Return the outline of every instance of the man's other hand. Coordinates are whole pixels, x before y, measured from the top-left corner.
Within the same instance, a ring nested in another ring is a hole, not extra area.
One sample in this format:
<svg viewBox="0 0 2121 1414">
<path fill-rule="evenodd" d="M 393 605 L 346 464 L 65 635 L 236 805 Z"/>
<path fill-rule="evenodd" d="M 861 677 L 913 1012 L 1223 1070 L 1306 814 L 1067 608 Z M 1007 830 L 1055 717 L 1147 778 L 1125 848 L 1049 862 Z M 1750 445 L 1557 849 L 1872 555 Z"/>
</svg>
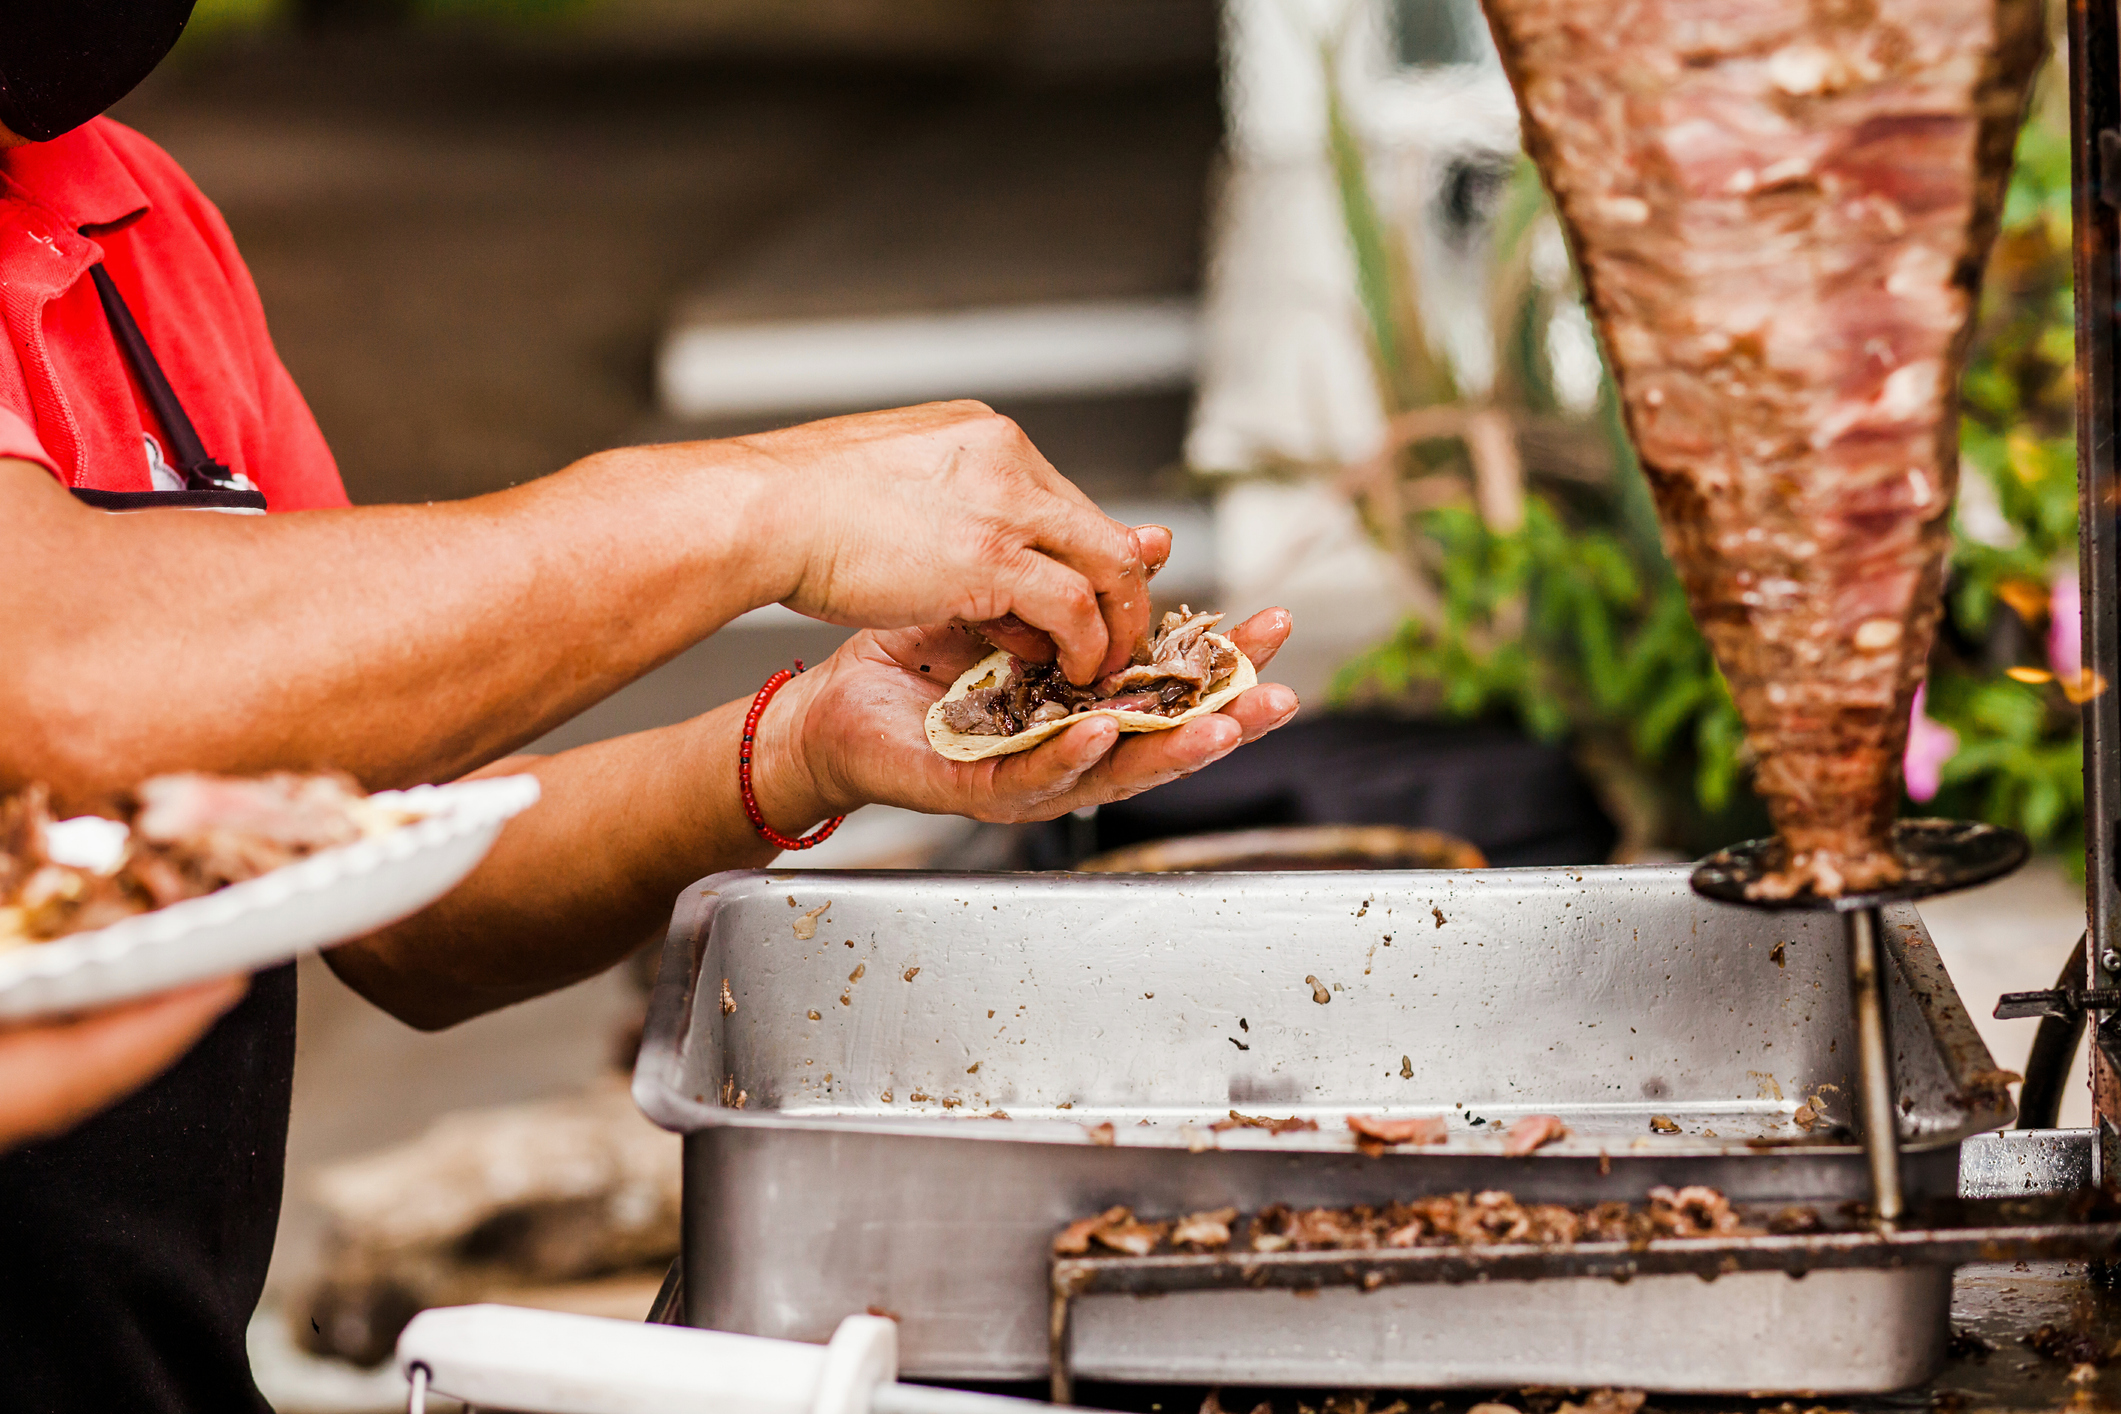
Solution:
<svg viewBox="0 0 2121 1414">
<path fill-rule="evenodd" d="M 104 1010 L 65 1019 L 0 1027 L 0 1149 L 57 1134 L 127 1095 L 171 1065 L 244 995 L 249 979 L 240 976 L 212 981 Z"/>
<path fill-rule="evenodd" d="M 1217 710 L 1170 729 L 1123 735 L 1109 717 L 1092 717 L 1069 727 L 1029 751 L 971 762 L 951 761 L 934 752 L 925 734 L 925 713 L 963 671 L 993 650 L 983 638 L 959 626 L 858 634 L 827 660 L 783 689 L 761 721 L 759 800 L 770 821 L 785 829 L 803 829 L 820 819 L 871 801 L 937 814 L 954 814 L 995 822 L 1036 821 L 1125 798 L 1191 773 L 1290 720 L 1299 705 L 1287 686 L 1263 682 Z M 1264 670 L 1291 631 L 1288 612 L 1272 608 L 1255 615 L 1228 634 L 1258 669 Z"/>
</svg>

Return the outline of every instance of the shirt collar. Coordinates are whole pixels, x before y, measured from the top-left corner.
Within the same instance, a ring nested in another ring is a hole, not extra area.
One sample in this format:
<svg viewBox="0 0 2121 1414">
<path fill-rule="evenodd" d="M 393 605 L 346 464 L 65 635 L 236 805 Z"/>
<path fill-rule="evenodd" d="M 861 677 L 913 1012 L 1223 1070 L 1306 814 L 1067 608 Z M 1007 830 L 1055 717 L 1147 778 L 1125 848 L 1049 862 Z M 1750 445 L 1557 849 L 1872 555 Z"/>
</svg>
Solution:
<svg viewBox="0 0 2121 1414">
<path fill-rule="evenodd" d="M 104 135 L 97 121 L 45 142 L 29 144 L 0 153 L 0 171 L 20 194 L 59 215 L 72 227 L 92 236 L 120 229 L 148 213 L 150 199 Z"/>
</svg>

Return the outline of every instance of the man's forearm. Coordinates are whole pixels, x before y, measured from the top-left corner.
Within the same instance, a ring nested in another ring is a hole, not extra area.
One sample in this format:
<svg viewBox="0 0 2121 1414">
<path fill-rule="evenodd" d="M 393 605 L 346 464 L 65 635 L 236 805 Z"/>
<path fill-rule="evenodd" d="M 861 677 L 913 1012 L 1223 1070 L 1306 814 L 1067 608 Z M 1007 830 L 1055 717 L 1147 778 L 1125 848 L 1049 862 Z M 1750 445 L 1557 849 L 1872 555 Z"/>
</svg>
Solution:
<svg viewBox="0 0 2121 1414">
<path fill-rule="evenodd" d="M 459 776 L 513 750 L 698 640 L 737 614 L 790 592 L 786 566 L 776 562 L 770 489 L 756 458 L 739 446 L 717 457 L 695 444 L 681 457 L 654 447 L 604 454 L 522 488 L 461 502 L 250 518 L 176 511 L 110 515 L 80 506 L 39 467 L 0 461 L 0 503 L 8 518 L 10 608 L 1 618 L 0 791 L 40 778 L 79 804 L 168 768 L 243 771 L 336 765 L 375 789 Z"/>
<path fill-rule="evenodd" d="M 526 770 L 539 776 L 545 792 L 538 805 L 510 825 L 486 861 L 450 895 L 413 919 L 326 955 L 333 968 L 355 990 L 407 1023 L 432 1030 L 554 989 L 601 971 L 630 953 L 667 921 L 673 897 L 698 878 L 721 869 L 762 867 L 777 851 L 751 828 L 740 798 L 736 758 L 748 702 L 737 702 L 682 724 L 604 741 L 553 757 L 503 761 L 488 772 Z M 754 774 L 762 810 L 776 829 L 800 831 L 830 811 L 770 739 Z"/>
</svg>

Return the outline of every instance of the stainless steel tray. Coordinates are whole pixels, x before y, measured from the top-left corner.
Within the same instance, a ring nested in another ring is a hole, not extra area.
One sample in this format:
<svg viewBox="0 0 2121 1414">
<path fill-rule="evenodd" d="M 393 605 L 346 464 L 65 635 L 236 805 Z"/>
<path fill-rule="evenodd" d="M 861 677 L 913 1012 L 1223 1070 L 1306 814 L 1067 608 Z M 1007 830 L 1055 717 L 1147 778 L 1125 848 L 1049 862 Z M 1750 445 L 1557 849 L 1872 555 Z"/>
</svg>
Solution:
<svg viewBox="0 0 2121 1414">
<path fill-rule="evenodd" d="M 922 1377 L 1026 1378 L 1047 1368 L 1047 1243 L 1058 1226 L 1118 1201 L 1155 1216 L 1224 1205 L 1337 1204 L 1494 1186 L 1542 1200 L 1638 1199 L 1655 1183 L 1707 1182 L 1742 1200 L 1847 1201 L 1867 1191 L 1861 1155 L 1845 1138 L 1851 1049 L 1839 925 L 1832 915 L 1756 914 L 1695 899 L 1681 867 L 1180 876 L 729 874 L 702 881 L 677 906 L 634 1085 L 644 1110 L 686 1138 L 688 1317 L 700 1326 L 822 1340 L 844 1314 L 874 1306 L 900 1317 L 903 1368 Z M 1084 1297 L 1075 1315 L 1075 1368 L 1081 1376 L 1371 1385 L 1594 1384 L 1711 1391 L 1893 1388 L 1922 1379 L 1943 1355 L 1949 1270 L 1923 1267 L 1780 1273 L 1423 1285 L 1300 1296 L 1284 1291 Z M 1910 907 L 1886 912 L 1909 1194 L 1945 1198 L 1957 1189 L 1958 1140 L 2011 1118 L 1991 1063 Z M 1341 1119 L 1353 1110 L 1454 1116 L 1445 1146 L 1375 1159 L 1355 1153 Z M 1530 1111 L 1563 1115 L 1575 1136 L 1525 1159 L 1503 1157 L 1496 1122 Z M 1319 1131 L 1281 1135 L 1207 1127 L 1231 1111 L 1316 1117 Z M 1808 1133 L 1791 1121 L 1817 1095 L 1825 1120 Z M 1652 1134 L 1653 1114 L 1682 1132 Z"/>
</svg>

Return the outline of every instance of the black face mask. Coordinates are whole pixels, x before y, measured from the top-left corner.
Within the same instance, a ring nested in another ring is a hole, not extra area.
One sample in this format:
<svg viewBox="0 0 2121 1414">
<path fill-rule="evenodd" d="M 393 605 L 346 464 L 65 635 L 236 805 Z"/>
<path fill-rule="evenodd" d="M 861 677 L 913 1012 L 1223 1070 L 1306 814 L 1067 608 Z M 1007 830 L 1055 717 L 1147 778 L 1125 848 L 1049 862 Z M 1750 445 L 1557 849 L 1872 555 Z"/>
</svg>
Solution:
<svg viewBox="0 0 2121 1414">
<path fill-rule="evenodd" d="M 0 0 L 0 123 L 30 141 L 48 141 L 93 119 L 135 88 L 175 45 L 197 0 L 31 0 L 10 4 Z"/>
</svg>

